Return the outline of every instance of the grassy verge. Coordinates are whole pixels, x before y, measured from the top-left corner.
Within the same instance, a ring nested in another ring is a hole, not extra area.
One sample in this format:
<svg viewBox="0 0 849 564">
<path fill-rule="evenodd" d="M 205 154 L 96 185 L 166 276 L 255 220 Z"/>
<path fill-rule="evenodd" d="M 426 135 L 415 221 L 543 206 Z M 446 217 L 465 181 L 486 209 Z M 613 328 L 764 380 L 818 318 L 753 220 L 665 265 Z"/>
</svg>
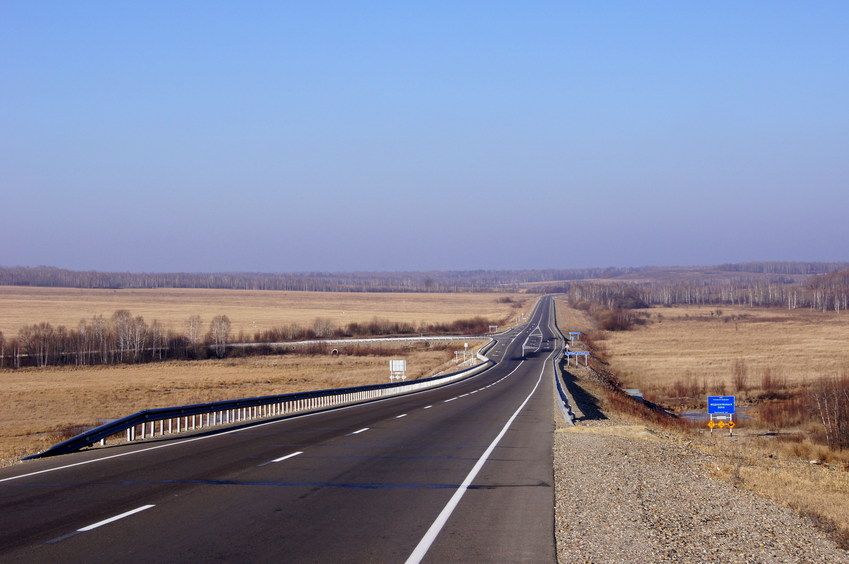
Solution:
<svg viewBox="0 0 849 564">
<path fill-rule="evenodd" d="M 849 336 L 849 316 L 823 317 L 819 313 L 746 310 L 719 313 L 689 308 L 672 308 L 648 312 L 655 320 L 635 330 L 621 333 L 597 332 L 591 319 L 558 303 L 558 320 L 563 330 L 585 332 L 585 340 L 576 347 L 594 349 L 594 362 L 590 368 L 572 366 L 570 374 L 597 406 L 597 411 L 612 413 L 640 425 L 646 425 L 667 439 L 683 442 L 719 461 L 706 468 L 708 475 L 731 482 L 806 515 L 831 534 L 842 548 L 849 549 L 849 452 L 819 444 L 816 425 L 792 415 L 808 407 L 793 392 L 803 388 L 808 379 L 827 375 L 841 365 L 849 365 L 849 354 L 840 343 L 842 337 Z M 655 404 L 704 408 L 705 395 L 724 391 L 734 394 L 734 376 L 743 362 L 750 377 L 740 399 L 752 407 L 751 418 L 742 421 L 731 438 L 727 431 L 710 433 L 704 424 L 668 417 L 622 393 L 621 387 L 640 388 Z M 792 366 L 805 366 L 805 374 L 787 368 L 788 339 L 795 342 Z M 680 385 L 680 380 L 689 372 L 693 385 Z"/>
</svg>

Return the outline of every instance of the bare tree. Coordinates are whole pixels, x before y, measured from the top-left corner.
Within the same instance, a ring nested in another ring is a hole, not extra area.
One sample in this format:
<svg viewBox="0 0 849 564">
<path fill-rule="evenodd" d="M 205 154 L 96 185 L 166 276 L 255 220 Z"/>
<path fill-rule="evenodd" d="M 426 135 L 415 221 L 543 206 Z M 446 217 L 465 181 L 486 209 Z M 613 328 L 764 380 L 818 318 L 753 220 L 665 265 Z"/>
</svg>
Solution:
<svg viewBox="0 0 849 564">
<path fill-rule="evenodd" d="M 186 320 L 186 337 L 190 345 L 195 346 L 199 345 L 201 341 L 202 322 L 201 317 L 197 315 L 193 315 Z"/>
<path fill-rule="evenodd" d="M 111 319 L 113 331 L 117 342 L 118 356 L 118 363 L 125 362 L 125 354 L 128 358 L 133 330 L 133 319 L 130 311 L 124 309 L 114 311 Z"/>
<path fill-rule="evenodd" d="M 49 323 L 43 322 L 42 323 L 25 326 L 19 331 L 19 339 L 25 352 L 31 360 L 36 366 L 41 367 L 48 365 L 50 359 L 55 345 L 55 330 Z"/>
<path fill-rule="evenodd" d="M 316 338 L 321 338 L 325 337 L 330 336 L 333 329 L 333 324 L 331 320 L 326 318 L 318 318 L 314 320 L 313 326 L 313 330 Z"/>
<path fill-rule="evenodd" d="M 87 365 L 89 362 L 89 357 L 91 353 L 92 345 L 91 341 L 92 333 L 86 320 L 83 319 L 79 321 L 74 341 L 76 354 L 75 363 L 79 366 Z"/>
<path fill-rule="evenodd" d="M 838 377 L 822 378 L 808 389 L 808 396 L 815 409 L 826 436 L 826 442 L 830 448 L 849 448 L 849 376 L 845 375 Z"/>
<path fill-rule="evenodd" d="M 162 359 L 166 341 L 165 338 L 165 331 L 163 325 L 155 319 L 151 324 L 149 329 L 151 344 L 151 360 Z"/>
<path fill-rule="evenodd" d="M 736 393 L 745 392 L 748 388 L 748 368 L 746 362 L 742 359 L 737 359 L 733 362 L 732 369 L 732 382 Z"/>
<path fill-rule="evenodd" d="M 97 315 L 92 318 L 91 324 L 91 328 L 93 335 L 93 340 L 99 353 L 99 363 L 104 364 L 109 363 L 112 347 L 112 334 L 109 325 L 102 315 Z"/>
<path fill-rule="evenodd" d="M 138 316 L 133 318 L 130 325 L 130 344 L 133 354 L 133 362 L 138 362 L 143 359 L 143 357 L 148 329 L 146 324 L 142 316 Z"/>
<path fill-rule="evenodd" d="M 231 324 L 229 318 L 225 315 L 218 315 L 211 320 L 209 331 L 207 339 L 213 344 L 215 353 L 218 358 L 223 358 L 226 351 L 226 345 L 229 339 Z"/>
</svg>

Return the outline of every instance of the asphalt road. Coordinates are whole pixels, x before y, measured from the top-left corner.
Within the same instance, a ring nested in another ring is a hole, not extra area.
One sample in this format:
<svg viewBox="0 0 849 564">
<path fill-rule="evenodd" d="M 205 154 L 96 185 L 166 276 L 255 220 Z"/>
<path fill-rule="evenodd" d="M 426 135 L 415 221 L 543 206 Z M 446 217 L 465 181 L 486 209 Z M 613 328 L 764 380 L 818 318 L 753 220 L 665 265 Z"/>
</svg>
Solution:
<svg viewBox="0 0 849 564">
<path fill-rule="evenodd" d="M 190 561 L 313 562 L 555 562 L 552 439 L 553 434 L 551 357 L 560 347 L 550 328 L 551 300 L 544 297 L 528 324 L 504 337 L 488 355 L 498 363 L 483 374 L 436 389 L 325 412 L 276 420 L 215 433 L 106 448 L 28 462 L 0 470 L 0 562 L 181 562 Z"/>
</svg>

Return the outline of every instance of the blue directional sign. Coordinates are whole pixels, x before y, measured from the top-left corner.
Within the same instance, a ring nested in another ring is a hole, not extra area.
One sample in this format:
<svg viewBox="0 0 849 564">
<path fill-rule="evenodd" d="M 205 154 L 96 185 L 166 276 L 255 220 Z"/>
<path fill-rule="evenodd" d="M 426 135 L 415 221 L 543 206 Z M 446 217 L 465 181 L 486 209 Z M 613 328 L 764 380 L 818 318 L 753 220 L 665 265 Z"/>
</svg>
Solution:
<svg viewBox="0 0 849 564">
<path fill-rule="evenodd" d="M 708 396 L 708 414 L 735 414 L 735 396 Z"/>
</svg>

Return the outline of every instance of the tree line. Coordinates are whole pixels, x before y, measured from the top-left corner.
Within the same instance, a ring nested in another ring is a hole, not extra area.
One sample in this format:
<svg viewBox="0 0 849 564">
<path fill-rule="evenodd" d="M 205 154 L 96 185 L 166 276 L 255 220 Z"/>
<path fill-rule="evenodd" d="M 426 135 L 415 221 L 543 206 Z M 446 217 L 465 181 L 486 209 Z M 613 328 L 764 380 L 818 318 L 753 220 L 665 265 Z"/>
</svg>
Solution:
<svg viewBox="0 0 849 564">
<path fill-rule="evenodd" d="M 805 308 L 815 310 L 841 312 L 849 308 L 849 269 L 814 276 L 801 283 L 792 283 L 773 279 L 723 283 L 712 281 L 687 281 L 665 282 L 656 281 L 622 282 L 574 282 L 559 288 L 575 304 L 586 302 L 603 305 L 611 310 L 656 306 L 689 305 L 730 305 L 756 307 L 785 307 L 791 309 Z"/>
<path fill-rule="evenodd" d="M 52 287 L 68 287 L 92 289 L 147 289 L 170 288 L 262 290 L 311 291 L 380 292 L 408 292 L 517 291 L 522 285 L 550 280 L 570 280 L 611 277 L 644 270 L 639 268 L 612 268 L 528 270 L 513 271 L 499 270 L 400 272 L 310 273 L 124 273 L 70 270 L 41 266 L 37 267 L 0 267 L 0 285 Z"/>
<path fill-rule="evenodd" d="M 290 324 L 248 334 L 243 332 L 233 335 L 231 322 L 226 315 L 216 315 L 207 325 L 197 314 L 186 319 L 182 331 L 164 327 L 157 319 L 148 324 L 142 316 L 133 316 L 129 310 L 119 309 L 110 317 L 98 315 L 80 321 L 76 327 L 54 326 L 46 321 L 23 326 L 15 337 L 7 338 L 0 331 L 0 368 L 11 368 L 74 365 L 79 366 L 129 364 L 175 360 L 190 360 L 233 355 L 265 354 L 271 351 L 263 344 L 332 338 L 453 334 L 472 335 L 487 333 L 491 322 L 483 317 L 456 320 L 449 323 L 424 323 L 416 324 L 375 319 L 369 322 L 352 322 L 340 327 L 326 318 L 318 318 L 309 326 Z M 234 342 L 259 345 L 255 347 L 229 347 Z"/>
<path fill-rule="evenodd" d="M 96 315 L 88 320 L 82 319 L 76 327 L 54 326 L 46 321 L 23 326 L 16 336 L 8 339 L 0 331 L 0 367 L 20 368 L 25 366 L 72 365 L 81 366 L 138 363 L 178 359 L 205 358 L 212 354 L 223 358 L 229 340 L 231 323 L 226 315 L 215 316 L 205 329 L 199 316 L 192 316 L 185 322 L 185 333 L 164 327 L 157 319 L 148 324 L 142 316 L 133 316 L 127 309 L 119 309 L 110 317 Z"/>
<path fill-rule="evenodd" d="M 645 302 L 654 305 L 691 304 L 790 305 L 794 307 L 834 308 L 836 295 L 839 308 L 843 310 L 849 283 L 844 279 L 849 271 L 849 263 L 781 262 L 760 262 L 722 265 L 696 269 L 690 279 L 664 282 L 662 278 L 670 270 L 662 267 L 642 267 L 518 270 L 431 271 L 424 272 L 286 273 L 125 273 L 68 270 L 51 267 L 0 267 L 0 285 L 102 289 L 149 289 L 172 288 L 256 290 L 370 292 L 516 292 L 524 290 L 537 293 L 568 292 L 572 290 L 588 293 L 607 290 L 592 289 L 597 286 L 631 285 L 639 288 Z M 625 282 L 622 277 L 637 277 L 641 280 Z"/>
</svg>

